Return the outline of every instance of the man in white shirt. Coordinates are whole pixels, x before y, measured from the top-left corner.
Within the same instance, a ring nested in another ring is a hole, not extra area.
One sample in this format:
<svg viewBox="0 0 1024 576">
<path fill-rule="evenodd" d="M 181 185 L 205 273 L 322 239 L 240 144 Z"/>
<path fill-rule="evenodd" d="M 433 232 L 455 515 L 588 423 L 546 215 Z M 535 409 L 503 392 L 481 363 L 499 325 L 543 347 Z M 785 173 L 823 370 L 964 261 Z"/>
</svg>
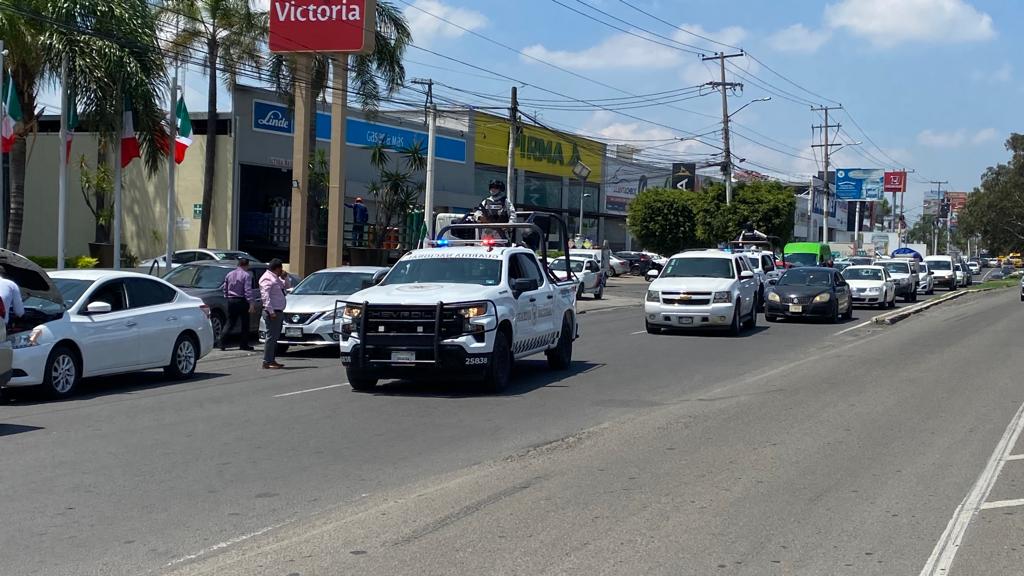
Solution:
<svg viewBox="0 0 1024 576">
<path fill-rule="evenodd" d="M 9 325 L 12 317 L 20 317 L 24 315 L 24 308 L 19 286 L 14 282 L 5 277 L 5 268 L 0 264 L 0 300 L 2 300 L 3 310 L 0 317 L 5 325 Z"/>
</svg>

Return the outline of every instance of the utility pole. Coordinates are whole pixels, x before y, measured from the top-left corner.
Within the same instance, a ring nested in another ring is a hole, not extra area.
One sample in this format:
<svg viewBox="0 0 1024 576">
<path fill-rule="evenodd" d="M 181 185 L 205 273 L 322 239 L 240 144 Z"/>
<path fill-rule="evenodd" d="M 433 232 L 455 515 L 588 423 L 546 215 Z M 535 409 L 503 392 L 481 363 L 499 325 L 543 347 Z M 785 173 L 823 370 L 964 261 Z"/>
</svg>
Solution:
<svg viewBox="0 0 1024 576">
<path fill-rule="evenodd" d="M 508 154 L 506 181 L 506 194 L 515 199 L 516 191 L 514 180 L 515 151 L 518 128 L 518 111 L 517 86 L 511 87 L 510 124 L 510 130 Z"/>
<path fill-rule="evenodd" d="M 724 158 L 722 164 L 722 170 L 725 181 L 727 206 L 732 200 L 732 167 L 730 143 L 727 89 L 743 88 L 743 83 L 726 82 L 725 67 L 725 59 L 746 56 L 743 51 L 733 54 L 718 53 L 714 56 L 702 57 L 702 61 L 719 60 L 720 68 L 720 82 L 708 82 L 706 85 L 720 89 L 722 98 L 723 132 L 723 138 Z"/>
<path fill-rule="evenodd" d="M 823 207 L 822 237 L 821 242 L 828 243 L 829 193 L 830 191 L 829 175 L 830 159 L 831 146 L 840 146 L 841 144 L 829 142 L 829 130 L 832 128 L 840 128 L 842 124 L 829 125 L 829 110 L 837 110 L 843 108 L 840 106 L 834 107 L 824 106 L 817 108 L 812 108 L 812 112 L 824 112 L 824 124 L 816 127 L 823 131 L 824 139 L 824 144 L 812 144 L 812 148 L 823 147 L 824 155 L 824 176 Z M 860 239 L 856 237 L 855 242 L 855 248 L 860 248 Z"/>
<path fill-rule="evenodd" d="M 939 215 L 941 216 L 944 209 L 946 216 L 944 219 L 946 220 L 946 253 L 949 253 L 949 212 L 947 207 L 946 209 L 946 199 L 942 197 L 942 184 L 947 184 L 950 180 L 929 180 L 928 183 L 935 184 L 939 197 Z M 936 229 L 935 238 L 935 245 L 934 250 L 937 255 L 939 252 L 939 234 Z"/>
<path fill-rule="evenodd" d="M 176 57 L 174 67 L 174 72 L 171 83 L 170 90 L 168 125 L 168 155 L 167 159 L 168 171 L 168 187 L 166 201 L 167 216 L 166 229 L 165 270 L 170 271 L 175 245 L 176 210 L 175 170 L 176 166 L 177 112 L 179 69 Z"/>
<path fill-rule="evenodd" d="M 59 152 L 58 212 L 57 249 L 57 268 L 62 271 L 65 267 L 66 220 L 67 202 L 67 169 L 68 157 L 67 143 L 69 112 L 68 107 L 69 101 L 68 70 L 69 64 L 68 57 L 65 53 L 61 67 L 61 110 Z"/>
<path fill-rule="evenodd" d="M 437 109 L 432 96 L 433 79 L 414 79 L 413 84 L 427 85 L 427 100 L 426 105 L 428 112 L 428 139 L 425 190 L 424 216 L 426 227 L 426 235 L 428 240 L 432 240 L 434 236 L 435 219 L 434 214 L 435 171 L 436 149 L 435 141 L 436 137 Z"/>
</svg>

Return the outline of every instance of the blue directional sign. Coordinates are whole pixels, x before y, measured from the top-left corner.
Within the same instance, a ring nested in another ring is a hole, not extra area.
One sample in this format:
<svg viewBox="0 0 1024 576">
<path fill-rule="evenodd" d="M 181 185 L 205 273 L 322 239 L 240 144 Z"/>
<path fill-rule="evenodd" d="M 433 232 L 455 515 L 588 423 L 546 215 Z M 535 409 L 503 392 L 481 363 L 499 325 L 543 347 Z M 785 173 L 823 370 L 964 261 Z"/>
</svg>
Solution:
<svg viewBox="0 0 1024 576">
<path fill-rule="evenodd" d="M 416 146 L 426 153 L 428 132 L 352 118 L 347 118 L 346 127 L 346 143 L 353 146 L 370 147 L 383 142 L 387 148 L 394 150 Z M 258 100 L 253 100 L 253 120 L 252 127 L 253 131 L 289 136 L 293 134 L 293 113 L 286 105 Z M 434 137 L 437 159 L 461 163 L 466 162 L 467 154 L 466 140 L 438 135 Z M 331 114 L 318 111 L 316 119 L 316 132 L 318 140 L 329 141 L 331 133 Z"/>
</svg>

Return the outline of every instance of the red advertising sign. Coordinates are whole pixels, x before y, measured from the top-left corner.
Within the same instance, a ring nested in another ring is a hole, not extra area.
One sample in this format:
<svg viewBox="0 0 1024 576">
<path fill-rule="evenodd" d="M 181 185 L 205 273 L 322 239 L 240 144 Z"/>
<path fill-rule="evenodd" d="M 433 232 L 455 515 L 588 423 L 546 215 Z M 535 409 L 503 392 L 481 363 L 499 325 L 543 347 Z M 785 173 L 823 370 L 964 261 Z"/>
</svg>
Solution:
<svg viewBox="0 0 1024 576">
<path fill-rule="evenodd" d="M 274 53 L 368 53 L 374 50 L 376 0 L 271 0 L 270 11 L 269 48 Z"/>
<path fill-rule="evenodd" d="M 963 210 L 966 205 L 968 197 L 968 193 L 964 192 L 945 192 L 945 198 L 949 203 L 951 212 L 959 212 Z"/>
<path fill-rule="evenodd" d="M 907 172 L 885 172 L 884 177 L 884 192 L 889 193 L 904 193 L 906 190 L 906 182 Z"/>
</svg>

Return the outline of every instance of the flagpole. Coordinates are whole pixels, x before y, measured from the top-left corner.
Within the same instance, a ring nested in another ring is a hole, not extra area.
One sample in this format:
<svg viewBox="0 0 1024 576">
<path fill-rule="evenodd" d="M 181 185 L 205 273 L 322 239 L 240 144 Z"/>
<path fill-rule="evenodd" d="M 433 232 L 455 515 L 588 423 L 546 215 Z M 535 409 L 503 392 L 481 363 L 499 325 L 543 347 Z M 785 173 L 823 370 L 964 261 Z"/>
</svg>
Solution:
<svg viewBox="0 0 1024 576">
<path fill-rule="evenodd" d="M 7 220 L 7 197 L 8 181 L 5 176 L 5 172 L 3 160 L 5 155 L 0 148 L 0 248 L 6 248 L 7 244 L 6 222 Z M 0 38 L 0 98 L 5 99 L 0 105 L 0 126 L 4 126 L 4 118 L 7 112 L 8 102 L 7 92 L 3 89 L 5 82 L 10 84 L 8 90 L 13 94 L 13 77 L 8 80 L 4 63 L 6 52 L 4 45 L 4 41 Z"/>
<path fill-rule="evenodd" d="M 170 114 L 168 125 L 169 129 L 168 146 L 168 178 L 166 246 L 165 263 L 167 270 L 170 270 L 175 244 L 175 170 L 176 164 L 175 159 L 177 132 L 177 117 L 176 112 L 178 96 L 178 75 L 179 71 L 177 62 L 175 62 L 174 74 L 171 87 Z"/>
<path fill-rule="evenodd" d="M 61 74 L 61 109 L 59 155 L 58 209 L 57 252 L 57 268 L 62 271 L 65 267 L 66 215 L 67 193 L 67 172 L 68 152 L 66 142 L 68 130 L 68 58 L 66 54 L 62 59 Z"/>
<path fill-rule="evenodd" d="M 125 110 L 123 94 L 118 93 L 121 99 L 119 130 L 114 141 L 115 170 L 114 179 L 114 187 L 113 242 L 113 255 L 114 261 L 113 266 L 115 270 L 121 270 L 122 196 L 122 146 L 123 132 L 125 127 L 123 119 Z"/>
</svg>

